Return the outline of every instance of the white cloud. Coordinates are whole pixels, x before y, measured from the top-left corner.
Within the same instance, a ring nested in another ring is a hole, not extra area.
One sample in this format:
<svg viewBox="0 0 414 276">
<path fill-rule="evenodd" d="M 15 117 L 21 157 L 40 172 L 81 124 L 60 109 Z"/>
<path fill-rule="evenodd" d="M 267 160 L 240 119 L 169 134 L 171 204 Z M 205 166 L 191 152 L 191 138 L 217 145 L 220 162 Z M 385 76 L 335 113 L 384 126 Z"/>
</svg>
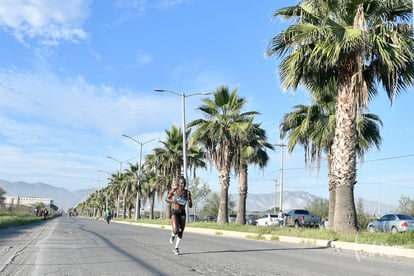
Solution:
<svg viewBox="0 0 414 276">
<path fill-rule="evenodd" d="M 150 64 L 148 63 L 152 62 L 153 58 L 150 54 L 143 53 L 139 53 L 137 56 L 137 60 L 139 64 L 143 65 Z"/>
<path fill-rule="evenodd" d="M 129 91 L 102 85 L 91 85 L 81 77 L 72 79 L 59 79 L 52 75 L 41 75 L 36 73 L 15 71 L 0 70 L 0 79 L 4 80 L 0 84 L 0 115 L 7 116 L 16 116 L 20 118 L 27 118 L 31 121 L 42 122 L 46 124 L 57 124 L 62 128 L 86 128 L 109 136 L 118 135 L 122 130 L 140 132 L 152 129 L 159 122 L 163 120 L 154 107 L 161 107 L 156 93 Z M 176 105 L 162 109 L 166 112 L 176 110 Z M 145 122 L 145 124 L 138 124 L 138 122 Z M 161 99 L 167 101 L 167 97 Z"/>
<path fill-rule="evenodd" d="M 188 2 L 188 0 L 159 0 L 157 6 L 159 8 L 164 9 L 168 9 L 178 5 L 182 4 L 186 2 Z"/>
<path fill-rule="evenodd" d="M 80 184 L 96 173 L 97 169 L 105 169 L 108 165 L 112 168 L 113 164 L 105 158 L 109 154 L 121 159 L 137 157 L 137 145 L 123 139 L 121 134 L 127 134 L 141 140 L 164 137 L 164 129 L 169 129 L 174 118 L 179 122 L 180 115 L 180 101 L 175 97 L 163 97 L 155 93 L 132 91 L 101 85 L 92 85 L 82 78 L 62 79 L 50 74 L 44 74 L 14 70 L 0 69 L 0 174 L 2 178 L 11 181 L 45 182 L 51 185 L 73 187 Z"/>
<path fill-rule="evenodd" d="M 89 10 L 90 0 L 73 0 L 69 1 L 51 0 L 46 1 L 40 0 L 4 0 L 0 2 L 0 25 L 7 31 L 13 34 L 16 39 L 23 43 L 28 39 L 38 39 L 43 45 L 57 45 L 61 40 L 74 42 L 85 39 L 89 36 L 82 28 L 83 23 L 89 15 Z"/>
</svg>

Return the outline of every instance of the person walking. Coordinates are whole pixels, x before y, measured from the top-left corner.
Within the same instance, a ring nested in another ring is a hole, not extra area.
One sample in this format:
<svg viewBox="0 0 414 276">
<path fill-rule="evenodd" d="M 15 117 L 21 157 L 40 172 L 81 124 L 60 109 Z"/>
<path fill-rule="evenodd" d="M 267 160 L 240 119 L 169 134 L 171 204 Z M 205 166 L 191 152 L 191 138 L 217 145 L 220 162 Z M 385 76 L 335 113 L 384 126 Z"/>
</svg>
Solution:
<svg viewBox="0 0 414 276">
<path fill-rule="evenodd" d="M 185 209 L 187 203 L 189 208 L 192 208 L 192 204 L 191 193 L 186 189 L 186 179 L 181 176 L 178 181 L 178 186 L 172 188 L 172 190 L 167 194 L 166 202 L 171 205 L 171 213 L 172 233 L 170 239 L 170 244 L 173 244 L 175 240 L 175 247 L 173 251 L 175 255 L 180 255 L 179 249 L 181 241 L 182 240 L 185 227 L 186 219 L 186 213 Z"/>
<path fill-rule="evenodd" d="M 48 208 L 44 208 L 42 212 L 44 219 L 45 220 L 46 220 L 49 213 L 50 212 L 46 209 Z"/>
<path fill-rule="evenodd" d="M 108 225 L 111 219 L 111 210 L 109 209 L 107 209 L 105 215 L 106 221 Z"/>
</svg>

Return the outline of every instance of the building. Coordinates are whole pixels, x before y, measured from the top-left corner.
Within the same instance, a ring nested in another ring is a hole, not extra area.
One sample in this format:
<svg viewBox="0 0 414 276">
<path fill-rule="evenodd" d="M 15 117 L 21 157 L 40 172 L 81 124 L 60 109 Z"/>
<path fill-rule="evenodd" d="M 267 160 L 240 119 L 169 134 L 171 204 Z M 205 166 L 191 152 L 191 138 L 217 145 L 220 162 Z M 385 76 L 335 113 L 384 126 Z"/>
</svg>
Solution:
<svg viewBox="0 0 414 276">
<path fill-rule="evenodd" d="M 53 204 L 53 199 L 48 197 L 30 197 L 12 196 L 5 196 L 5 200 L 4 202 L 5 206 L 19 206 L 17 205 L 31 206 L 35 205 L 38 203 L 42 203 L 46 206 L 49 206 Z"/>
</svg>

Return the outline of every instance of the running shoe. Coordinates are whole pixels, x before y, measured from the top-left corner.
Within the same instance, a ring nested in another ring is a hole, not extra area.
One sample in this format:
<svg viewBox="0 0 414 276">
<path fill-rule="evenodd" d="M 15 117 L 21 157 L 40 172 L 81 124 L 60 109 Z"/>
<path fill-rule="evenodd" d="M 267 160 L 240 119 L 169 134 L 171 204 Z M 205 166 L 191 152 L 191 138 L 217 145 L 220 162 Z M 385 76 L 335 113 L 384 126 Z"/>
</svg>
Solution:
<svg viewBox="0 0 414 276">
<path fill-rule="evenodd" d="M 179 255 L 180 253 L 178 248 L 175 248 L 173 251 L 175 255 Z"/>
<path fill-rule="evenodd" d="M 172 245 L 174 243 L 175 237 L 176 236 L 171 236 L 169 240 L 170 244 Z"/>
</svg>

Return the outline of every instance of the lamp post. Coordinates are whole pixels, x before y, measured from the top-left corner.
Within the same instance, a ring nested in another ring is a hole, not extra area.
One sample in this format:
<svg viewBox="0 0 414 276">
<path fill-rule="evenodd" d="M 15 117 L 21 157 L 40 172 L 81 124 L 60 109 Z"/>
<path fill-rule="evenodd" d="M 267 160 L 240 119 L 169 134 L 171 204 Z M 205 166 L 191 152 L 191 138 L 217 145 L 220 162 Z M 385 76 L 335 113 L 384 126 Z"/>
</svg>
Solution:
<svg viewBox="0 0 414 276">
<path fill-rule="evenodd" d="M 126 159 L 128 160 L 121 161 L 111 156 L 107 156 L 107 158 L 114 160 L 119 163 L 119 176 L 121 175 L 122 169 L 122 164 L 135 158 Z M 119 193 L 118 191 L 117 202 L 117 216 L 119 216 Z M 124 200 L 124 205 L 125 203 L 125 198 Z"/>
<path fill-rule="evenodd" d="M 281 151 L 281 159 L 280 176 L 280 197 L 279 201 L 280 205 L 279 210 L 281 212 L 283 212 L 283 147 L 287 146 L 285 145 L 287 144 L 280 143 L 278 144 L 274 144 L 274 146 L 276 146 L 280 147 Z"/>
<path fill-rule="evenodd" d="M 191 94 L 179 93 L 174 91 L 163 89 L 154 89 L 155 92 L 162 92 L 174 94 L 180 96 L 182 100 L 182 123 L 183 143 L 183 173 L 186 180 L 187 181 L 188 181 L 187 176 L 187 152 L 186 133 L 186 126 L 185 105 L 185 98 L 197 95 L 208 95 L 212 93 L 208 92 L 196 93 Z"/>
<path fill-rule="evenodd" d="M 278 180 L 274 179 L 274 214 L 276 214 L 276 202 L 277 186 L 277 181 Z"/>
<path fill-rule="evenodd" d="M 158 88 L 153 90 L 156 92 L 164 93 L 162 92 L 174 94 L 180 96 L 182 100 L 182 124 L 183 144 L 183 174 L 186 180 L 188 186 L 187 167 L 187 149 L 186 128 L 185 107 L 185 98 L 197 95 L 208 95 L 212 93 L 208 92 L 204 92 L 188 94 L 188 95 L 184 93 L 180 93 L 173 91 L 165 89 L 160 89 Z M 187 214 L 189 213 L 188 204 L 187 206 Z M 187 223 L 189 220 L 189 216 L 187 216 Z"/>
<path fill-rule="evenodd" d="M 139 144 L 140 148 L 139 153 L 139 165 L 138 170 L 137 189 L 136 198 L 135 219 L 136 221 L 140 217 L 139 202 L 140 189 L 141 187 L 140 181 L 141 177 L 142 155 L 142 146 L 153 141 L 155 141 L 159 139 L 157 138 L 151 139 L 147 141 L 143 142 L 141 142 L 125 134 L 123 134 L 123 136 L 130 139 Z"/>
</svg>

